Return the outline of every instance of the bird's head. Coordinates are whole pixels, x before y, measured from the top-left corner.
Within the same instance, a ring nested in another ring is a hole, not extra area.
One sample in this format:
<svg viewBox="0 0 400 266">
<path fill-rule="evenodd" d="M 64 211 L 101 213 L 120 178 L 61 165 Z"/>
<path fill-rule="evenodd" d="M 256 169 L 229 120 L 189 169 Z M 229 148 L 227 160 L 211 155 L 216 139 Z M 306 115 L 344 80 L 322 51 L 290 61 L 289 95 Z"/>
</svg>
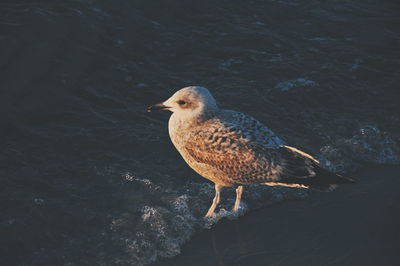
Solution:
<svg viewBox="0 0 400 266">
<path fill-rule="evenodd" d="M 147 111 L 151 112 L 159 110 L 168 110 L 174 113 L 174 115 L 184 118 L 198 117 L 207 114 L 215 112 L 219 109 L 218 108 L 215 100 L 211 94 L 206 88 L 198 86 L 189 86 L 181 89 L 174 93 L 170 98 L 163 102 L 149 107 Z"/>
</svg>

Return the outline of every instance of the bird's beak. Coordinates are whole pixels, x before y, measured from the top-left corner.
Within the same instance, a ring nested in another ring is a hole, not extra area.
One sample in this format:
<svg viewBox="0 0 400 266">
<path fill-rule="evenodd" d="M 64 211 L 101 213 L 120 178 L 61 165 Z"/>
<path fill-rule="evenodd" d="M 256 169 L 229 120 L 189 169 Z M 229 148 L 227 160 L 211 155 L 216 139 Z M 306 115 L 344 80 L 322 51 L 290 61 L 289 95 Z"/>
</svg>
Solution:
<svg viewBox="0 0 400 266">
<path fill-rule="evenodd" d="M 167 106 L 162 103 L 158 103 L 160 104 L 156 104 L 148 107 L 147 111 L 150 112 L 158 111 L 162 110 L 166 110 L 172 107 Z"/>
</svg>

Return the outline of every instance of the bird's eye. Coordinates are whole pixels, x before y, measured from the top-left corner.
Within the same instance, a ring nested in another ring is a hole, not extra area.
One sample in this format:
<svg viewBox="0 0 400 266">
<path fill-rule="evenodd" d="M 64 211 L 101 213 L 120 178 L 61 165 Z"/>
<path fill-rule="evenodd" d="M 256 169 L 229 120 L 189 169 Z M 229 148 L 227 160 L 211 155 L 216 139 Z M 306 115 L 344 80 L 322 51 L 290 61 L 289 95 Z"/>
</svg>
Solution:
<svg viewBox="0 0 400 266">
<path fill-rule="evenodd" d="M 180 105 L 184 105 L 187 103 L 185 101 L 181 100 L 179 100 L 178 103 Z"/>
</svg>

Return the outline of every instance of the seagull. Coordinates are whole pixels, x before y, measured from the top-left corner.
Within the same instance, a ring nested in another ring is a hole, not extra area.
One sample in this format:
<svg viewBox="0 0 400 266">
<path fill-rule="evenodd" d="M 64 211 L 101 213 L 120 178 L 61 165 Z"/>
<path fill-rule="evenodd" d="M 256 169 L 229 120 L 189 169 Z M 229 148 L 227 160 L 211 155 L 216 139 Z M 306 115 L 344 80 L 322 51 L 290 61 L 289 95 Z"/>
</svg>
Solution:
<svg viewBox="0 0 400 266">
<path fill-rule="evenodd" d="M 219 108 L 216 101 L 208 89 L 200 86 L 190 86 L 181 89 L 174 93 L 170 98 L 163 102 L 149 107 L 148 112 L 167 110 L 172 112 L 168 126 L 170 139 L 187 164 L 197 173 L 215 184 L 215 196 L 205 217 L 209 218 L 213 216 L 216 208 L 220 201 L 220 193 L 223 187 L 236 187 L 236 198 L 233 211 L 237 212 L 240 206 L 244 185 L 257 184 L 272 186 L 278 186 L 307 188 L 322 191 L 332 190 L 337 184 L 354 183 L 352 179 L 331 172 L 323 168 L 314 157 L 296 148 L 287 145 L 266 126 L 254 118 L 243 113 Z"/>
</svg>

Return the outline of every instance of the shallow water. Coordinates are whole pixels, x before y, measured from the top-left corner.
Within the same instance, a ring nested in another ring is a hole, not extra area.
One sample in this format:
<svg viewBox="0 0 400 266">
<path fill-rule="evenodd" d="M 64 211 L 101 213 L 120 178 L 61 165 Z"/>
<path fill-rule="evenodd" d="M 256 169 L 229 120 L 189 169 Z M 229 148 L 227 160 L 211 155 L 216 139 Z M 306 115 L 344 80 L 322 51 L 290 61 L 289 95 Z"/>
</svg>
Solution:
<svg viewBox="0 0 400 266">
<path fill-rule="evenodd" d="M 168 113 L 146 114 L 146 106 L 165 99 L 178 88 L 190 85 L 202 85 L 209 88 L 223 107 L 246 112 L 263 122 L 288 143 L 317 156 L 324 165 L 337 172 L 349 172 L 368 164 L 399 164 L 399 109 L 397 92 L 399 81 L 399 4 L 395 1 L 336 1 L 322 4 L 318 1 L 253 1 L 246 3 L 235 1 L 204 1 L 192 3 L 177 1 L 72 1 L 1 1 L 0 6 L 0 101 L 1 135 L 0 172 L 2 180 L 0 206 L 1 256 L 9 264 L 56 265 L 119 265 L 149 263 L 161 257 L 170 257 L 179 253 L 182 245 L 197 231 L 211 226 L 223 217 L 236 218 L 230 211 L 234 200 L 234 190 L 224 190 L 221 207 L 215 219 L 206 222 L 203 218 L 213 196 L 213 186 L 188 168 L 170 143 L 167 132 Z M 302 190 L 254 186 L 246 190 L 240 213 L 284 200 L 307 197 L 307 192 Z"/>
</svg>

